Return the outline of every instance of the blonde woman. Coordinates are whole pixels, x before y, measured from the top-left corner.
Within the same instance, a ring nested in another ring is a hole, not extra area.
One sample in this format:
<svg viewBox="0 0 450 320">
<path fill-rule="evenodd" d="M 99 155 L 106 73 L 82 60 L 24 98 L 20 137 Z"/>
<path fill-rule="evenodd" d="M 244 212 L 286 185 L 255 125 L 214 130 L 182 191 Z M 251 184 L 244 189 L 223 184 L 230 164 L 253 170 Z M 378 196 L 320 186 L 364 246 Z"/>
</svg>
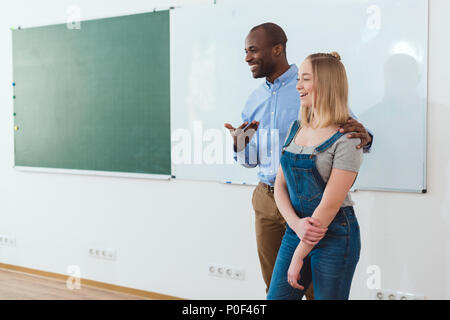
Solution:
<svg viewBox="0 0 450 320">
<path fill-rule="evenodd" d="M 353 203 L 349 191 L 357 176 L 363 157 L 363 150 L 355 147 L 361 143 L 360 139 L 352 139 L 339 131 L 339 127 L 346 123 L 349 117 L 348 101 L 348 83 L 345 69 L 337 52 L 329 54 L 319 53 L 308 56 L 299 69 L 297 88 L 301 98 L 301 122 L 298 120 L 293 123 L 282 151 L 281 168 L 278 172 L 275 183 L 275 200 L 279 210 L 287 223 L 286 231 L 279 250 L 272 277 L 267 299 L 302 299 L 305 289 L 313 282 L 315 299 L 348 299 L 353 276 L 360 254 L 360 239 L 359 226 L 353 208 Z M 300 239 L 296 232 L 303 219 L 308 219 L 324 231 L 308 235 L 305 240 Z"/>
</svg>

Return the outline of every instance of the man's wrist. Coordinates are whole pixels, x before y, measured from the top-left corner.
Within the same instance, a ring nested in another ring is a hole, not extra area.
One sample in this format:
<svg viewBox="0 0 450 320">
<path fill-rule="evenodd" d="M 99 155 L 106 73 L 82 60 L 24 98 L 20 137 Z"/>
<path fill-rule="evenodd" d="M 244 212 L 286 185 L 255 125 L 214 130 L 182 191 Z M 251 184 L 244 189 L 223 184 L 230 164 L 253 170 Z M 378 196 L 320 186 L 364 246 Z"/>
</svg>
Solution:
<svg viewBox="0 0 450 320">
<path fill-rule="evenodd" d="M 372 140 L 372 138 L 368 132 L 367 133 L 367 138 L 368 142 L 367 145 L 371 144 Z"/>
<path fill-rule="evenodd" d="M 365 144 L 363 148 L 366 149 L 366 150 L 371 148 L 373 141 L 373 137 L 368 131 L 367 133 L 368 137 L 368 141 L 366 145 Z"/>
</svg>

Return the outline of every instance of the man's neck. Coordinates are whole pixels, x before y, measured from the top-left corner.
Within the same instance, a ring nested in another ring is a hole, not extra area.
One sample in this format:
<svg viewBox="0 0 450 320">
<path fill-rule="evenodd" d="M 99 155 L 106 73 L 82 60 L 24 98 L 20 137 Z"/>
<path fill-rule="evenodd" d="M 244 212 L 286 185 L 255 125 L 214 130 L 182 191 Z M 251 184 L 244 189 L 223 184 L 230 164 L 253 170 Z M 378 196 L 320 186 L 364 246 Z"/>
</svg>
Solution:
<svg viewBox="0 0 450 320">
<path fill-rule="evenodd" d="M 274 73 L 266 78 L 267 81 L 273 84 L 276 79 L 282 75 L 288 70 L 289 70 L 290 66 L 286 61 L 282 66 L 278 67 Z"/>
</svg>

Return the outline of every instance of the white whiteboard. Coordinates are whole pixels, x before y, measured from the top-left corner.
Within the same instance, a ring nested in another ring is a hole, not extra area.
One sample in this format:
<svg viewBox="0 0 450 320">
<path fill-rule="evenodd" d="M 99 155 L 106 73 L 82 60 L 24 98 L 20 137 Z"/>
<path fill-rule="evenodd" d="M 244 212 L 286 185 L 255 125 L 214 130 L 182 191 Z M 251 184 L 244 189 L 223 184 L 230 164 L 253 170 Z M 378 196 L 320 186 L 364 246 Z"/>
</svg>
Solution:
<svg viewBox="0 0 450 320">
<path fill-rule="evenodd" d="M 173 161 L 173 173 L 177 178 L 201 180 L 257 182 L 256 169 L 245 169 L 231 162 L 231 140 L 223 126 L 226 121 L 238 126 L 241 122 L 240 115 L 249 94 L 264 80 L 252 78 L 248 67 L 244 60 L 244 42 L 249 30 L 255 25 L 266 22 L 275 22 L 284 29 L 288 38 L 287 49 L 289 63 L 300 65 L 304 58 L 311 53 L 338 51 L 347 70 L 349 81 L 349 104 L 362 123 L 373 132 L 375 137 L 372 152 L 366 155 L 354 189 L 420 192 L 426 188 L 426 139 L 428 0 L 319 0 L 311 1 L 289 0 L 280 1 L 260 0 L 241 1 L 220 1 L 216 4 L 178 8 L 171 11 L 171 126 L 173 138 L 172 145 L 175 149 L 181 145 L 173 131 L 184 129 L 191 133 L 191 141 L 193 153 L 191 163 Z M 223 139 L 223 164 L 210 164 L 219 158 L 209 156 L 217 153 L 208 151 L 208 142 Z M 193 149 L 203 150 L 204 159 Z M 208 130 L 205 137 L 197 133 Z"/>
</svg>

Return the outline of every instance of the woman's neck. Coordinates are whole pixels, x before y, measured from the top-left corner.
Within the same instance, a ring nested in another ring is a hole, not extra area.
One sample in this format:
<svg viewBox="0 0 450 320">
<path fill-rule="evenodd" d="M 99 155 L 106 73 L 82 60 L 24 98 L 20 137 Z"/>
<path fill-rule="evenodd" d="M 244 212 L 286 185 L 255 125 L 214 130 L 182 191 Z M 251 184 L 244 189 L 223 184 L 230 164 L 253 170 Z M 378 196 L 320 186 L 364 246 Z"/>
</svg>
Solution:
<svg viewBox="0 0 450 320">
<path fill-rule="evenodd" d="M 331 129 L 334 130 L 338 130 L 336 129 L 340 127 L 336 124 L 331 124 L 325 127 L 319 127 L 319 118 L 317 113 L 315 109 L 313 112 L 312 122 L 310 124 L 309 129 L 311 130 L 326 131 Z"/>
</svg>

